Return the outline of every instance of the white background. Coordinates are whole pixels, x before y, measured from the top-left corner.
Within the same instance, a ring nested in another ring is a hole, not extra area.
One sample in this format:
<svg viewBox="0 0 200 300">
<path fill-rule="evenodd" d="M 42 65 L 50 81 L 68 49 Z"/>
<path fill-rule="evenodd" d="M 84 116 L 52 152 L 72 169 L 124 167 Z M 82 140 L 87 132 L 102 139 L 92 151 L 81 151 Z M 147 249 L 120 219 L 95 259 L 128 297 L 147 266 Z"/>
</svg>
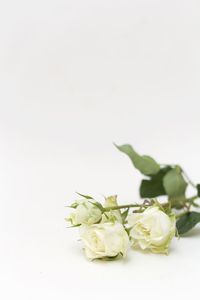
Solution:
<svg viewBox="0 0 200 300">
<path fill-rule="evenodd" d="M 126 260 L 106 263 L 86 261 L 75 229 L 66 229 L 64 218 L 69 212 L 64 206 L 76 198 L 75 191 L 100 196 L 118 193 L 120 203 L 138 201 L 138 187 L 141 177 L 124 155 L 116 150 L 112 143 L 131 143 L 140 153 L 152 155 L 161 163 L 180 163 L 196 183 L 200 181 L 200 142 L 199 138 L 200 120 L 200 4 L 198 0 L 162 0 L 43 0 L 27 1 L 2 0 L 0 4 L 0 298 L 4 300 L 11 299 L 123 299 L 166 299 L 173 297 L 177 299 L 186 299 L 199 292 L 200 231 L 198 227 L 182 239 L 173 241 L 169 256 L 146 254 L 130 251 Z"/>
</svg>

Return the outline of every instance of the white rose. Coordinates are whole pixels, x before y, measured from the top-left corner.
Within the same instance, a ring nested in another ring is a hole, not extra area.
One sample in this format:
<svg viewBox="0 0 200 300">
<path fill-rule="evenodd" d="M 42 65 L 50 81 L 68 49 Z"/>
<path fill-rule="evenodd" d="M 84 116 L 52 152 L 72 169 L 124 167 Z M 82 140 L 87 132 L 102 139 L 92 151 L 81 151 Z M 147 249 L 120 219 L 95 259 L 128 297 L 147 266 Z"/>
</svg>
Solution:
<svg viewBox="0 0 200 300">
<path fill-rule="evenodd" d="M 99 223 L 101 224 L 96 224 L 89 226 L 82 225 L 80 228 L 80 235 L 84 244 L 85 253 L 88 258 L 93 259 L 107 257 L 115 257 L 119 255 L 125 256 L 128 248 L 129 240 L 128 235 L 124 228 L 122 224 L 118 223 Z"/>
<path fill-rule="evenodd" d="M 92 202 L 85 199 L 85 200 L 78 201 L 72 205 L 75 207 L 74 210 L 66 220 L 71 222 L 72 224 L 73 225 L 88 224 L 88 225 L 96 223 L 100 221 L 102 217 L 102 212 L 95 204 L 95 202 L 92 203 Z"/>
<path fill-rule="evenodd" d="M 149 249 L 155 253 L 163 253 L 167 254 L 168 252 L 169 245 L 171 241 L 175 234 L 175 216 L 173 215 L 170 217 L 165 213 L 158 208 L 159 207 L 153 206 L 155 207 L 150 207 L 146 209 L 143 213 L 135 213 L 128 216 L 128 223 L 131 227 L 130 234 L 130 238 L 133 246 L 139 247 L 142 249 Z"/>
<path fill-rule="evenodd" d="M 116 221 L 120 223 L 122 223 L 122 218 L 121 213 L 119 209 L 115 210 L 112 210 L 104 212 L 103 216 L 102 214 L 102 219 L 101 221 L 102 223 L 107 222 L 111 222 Z M 105 200 L 104 207 L 106 208 L 111 207 L 118 206 L 117 200 L 117 196 L 115 194 L 114 196 L 110 196 L 105 198 Z"/>
</svg>

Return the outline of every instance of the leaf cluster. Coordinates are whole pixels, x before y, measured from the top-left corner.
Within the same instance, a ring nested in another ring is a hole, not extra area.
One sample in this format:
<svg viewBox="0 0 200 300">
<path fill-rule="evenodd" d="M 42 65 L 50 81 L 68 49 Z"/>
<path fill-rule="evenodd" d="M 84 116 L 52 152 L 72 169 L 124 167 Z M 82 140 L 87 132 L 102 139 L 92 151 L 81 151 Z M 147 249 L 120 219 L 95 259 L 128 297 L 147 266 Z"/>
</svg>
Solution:
<svg viewBox="0 0 200 300">
<path fill-rule="evenodd" d="M 160 164 L 153 158 L 147 155 L 141 155 L 135 151 L 135 149 L 130 144 L 125 144 L 120 146 L 115 145 L 120 151 L 127 155 L 136 169 L 140 171 L 141 174 L 145 176 L 141 181 L 139 189 L 140 197 L 143 198 L 152 198 L 162 196 L 167 196 L 168 202 L 172 208 L 180 209 L 187 208 L 188 212 L 182 216 L 180 218 L 177 223 L 177 227 L 179 234 L 183 234 L 193 228 L 196 224 L 200 222 L 200 213 L 196 212 L 190 212 L 191 206 L 197 207 L 198 206 L 194 201 L 190 202 L 186 197 L 186 190 L 191 183 L 193 187 L 196 187 L 197 194 L 195 199 L 200 197 L 200 184 L 194 185 L 188 178 L 181 167 L 177 165 L 166 165 Z"/>
</svg>

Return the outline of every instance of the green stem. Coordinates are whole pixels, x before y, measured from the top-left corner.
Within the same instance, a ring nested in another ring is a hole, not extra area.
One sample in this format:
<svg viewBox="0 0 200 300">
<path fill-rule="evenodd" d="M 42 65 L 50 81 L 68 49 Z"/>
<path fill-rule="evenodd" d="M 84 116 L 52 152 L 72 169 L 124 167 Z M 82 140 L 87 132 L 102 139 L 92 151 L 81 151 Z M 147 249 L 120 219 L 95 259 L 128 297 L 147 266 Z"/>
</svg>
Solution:
<svg viewBox="0 0 200 300">
<path fill-rule="evenodd" d="M 105 211 L 115 210 L 129 208 L 139 207 L 140 208 L 146 208 L 151 206 L 151 204 L 128 204 L 126 205 L 112 206 L 104 208 Z M 160 204 L 160 205 L 164 207 L 168 205 L 168 203 L 164 203 Z"/>
<path fill-rule="evenodd" d="M 194 202 L 194 200 L 198 199 L 198 195 L 196 195 L 192 197 L 186 199 L 187 202 L 192 203 Z"/>
<path fill-rule="evenodd" d="M 197 198 L 198 200 L 198 195 L 196 195 L 192 197 L 186 199 L 186 203 L 189 203 L 188 209 L 187 210 L 182 212 L 182 213 L 176 215 L 176 219 L 178 219 L 183 216 L 187 214 L 187 212 L 188 214 L 190 210 L 190 206 L 193 205 L 194 202 Z"/>
<path fill-rule="evenodd" d="M 150 204 L 128 204 L 126 205 L 122 205 L 112 206 L 104 208 L 104 211 L 116 210 L 130 208 L 146 208 L 150 206 Z M 190 204 L 193 205 L 191 204 L 195 201 L 194 200 L 198 199 L 198 195 L 195 195 L 195 196 L 188 198 L 187 198 L 185 202 Z M 161 203 L 159 204 L 163 207 L 166 207 L 170 204 L 167 202 L 163 203 Z"/>
<path fill-rule="evenodd" d="M 130 204 L 126 205 L 122 205 L 116 206 L 112 206 L 104 208 L 105 211 L 115 210 L 128 208 L 137 207 L 144 207 L 144 205 L 142 204 Z"/>
<path fill-rule="evenodd" d="M 188 209 L 187 211 L 185 211 L 181 213 L 176 215 L 176 219 L 178 219 L 187 214 L 188 213 L 189 213 Z"/>
</svg>

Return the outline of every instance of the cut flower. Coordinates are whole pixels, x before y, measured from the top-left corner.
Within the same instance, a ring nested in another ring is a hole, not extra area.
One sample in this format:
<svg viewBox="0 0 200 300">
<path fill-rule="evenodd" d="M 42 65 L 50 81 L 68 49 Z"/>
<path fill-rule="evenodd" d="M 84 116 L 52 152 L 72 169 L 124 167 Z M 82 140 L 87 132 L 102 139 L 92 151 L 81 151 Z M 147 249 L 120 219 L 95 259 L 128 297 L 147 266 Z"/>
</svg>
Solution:
<svg viewBox="0 0 200 300">
<path fill-rule="evenodd" d="M 126 256 L 127 251 L 129 243 L 129 238 L 127 233 L 122 224 L 117 222 L 115 223 L 106 223 L 94 224 L 90 226 L 86 225 L 82 225 L 80 228 L 80 235 L 83 242 L 86 256 L 90 259 L 116 257 L 121 254 L 122 256 Z"/>
<path fill-rule="evenodd" d="M 130 237 L 131 243 L 133 247 L 138 247 L 142 249 L 149 249 L 155 253 L 162 253 L 167 254 L 170 243 L 175 234 L 176 227 L 175 224 L 175 216 L 172 214 L 169 216 L 157 206 L 153 206 L 146 209 L 144 212 L 131 214 L 128 217 L 128 223 L 131 228 L 130 233 Z"/>
</svg>

